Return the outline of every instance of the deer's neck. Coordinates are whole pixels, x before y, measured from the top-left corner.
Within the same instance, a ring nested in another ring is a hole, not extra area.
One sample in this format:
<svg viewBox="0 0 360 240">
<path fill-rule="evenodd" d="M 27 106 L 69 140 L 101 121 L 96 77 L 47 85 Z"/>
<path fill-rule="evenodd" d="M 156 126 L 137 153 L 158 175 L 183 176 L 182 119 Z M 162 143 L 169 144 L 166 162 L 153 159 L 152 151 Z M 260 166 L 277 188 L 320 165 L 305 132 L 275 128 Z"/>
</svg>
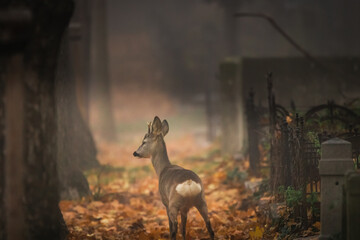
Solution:
<svg viewBox="0 0 360 240">
<path fill-rule="evenodd" d="M 159 178 L 159 176 L 163 169 L 171 164 L 168 157 L 167 152 L 166 146 L 164 141 L 162 140 L 163 141 L 159 142 L 158 147 L 157 147 L 155 152 L 151 155 L 151 160 L 154 168 Z"/>
</svg>

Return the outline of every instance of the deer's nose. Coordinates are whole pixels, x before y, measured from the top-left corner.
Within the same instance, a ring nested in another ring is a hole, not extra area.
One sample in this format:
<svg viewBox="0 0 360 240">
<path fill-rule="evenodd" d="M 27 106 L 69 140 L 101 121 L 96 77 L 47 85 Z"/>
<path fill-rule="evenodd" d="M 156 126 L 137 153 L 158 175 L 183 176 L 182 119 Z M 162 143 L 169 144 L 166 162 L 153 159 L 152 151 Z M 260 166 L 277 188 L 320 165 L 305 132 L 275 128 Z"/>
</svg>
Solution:
<svg viewBox="0 0 360 240">
<path fill-rule="evenodd" d="M 135 151 L 133 154 L 133 156 L 137 157 L 141 156 Z"/>
</svg>

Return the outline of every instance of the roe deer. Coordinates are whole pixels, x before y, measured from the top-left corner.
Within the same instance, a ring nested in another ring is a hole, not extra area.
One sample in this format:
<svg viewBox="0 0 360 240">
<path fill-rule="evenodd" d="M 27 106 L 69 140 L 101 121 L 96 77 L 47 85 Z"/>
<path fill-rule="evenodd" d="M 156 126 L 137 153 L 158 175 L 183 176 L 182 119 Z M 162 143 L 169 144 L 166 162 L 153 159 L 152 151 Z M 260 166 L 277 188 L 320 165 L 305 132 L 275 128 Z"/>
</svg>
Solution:
<svg viewBox="0 0 360 240">
<path fill-rule="evenodd" d="M 177 229 L 178 224 L 177 219 L 178 213 L 180 210 L 182 227 L 182 236 L 184 240 L 186 239 L 186 228 L 187 214 L 190 208 L 194 206 L 197 208 L 205 222 L 206 226 L 211 238 L 214 239 L 214 233 L 212 229 L 208 215 L 208 210 L 205 200 L 203 186 L 200 178 L 195 173 L 191 171 L 170 163 L 167 153 L 164 137 L 169 132 L 169 125 L 165 119 L 162 123 L 159 118 L 156 116 L 153 121 L 148 124 L 148 131 L 145 135 L 141 145 L 133 154 L 134 156 L 142 158 L 151 158 L 152 163 L 157 175 L 159 178 L 159 190 L 163 204 L 165 205 L 169 221 L 170 235 L 171 239 L 176 239 Z"/>
</svg>

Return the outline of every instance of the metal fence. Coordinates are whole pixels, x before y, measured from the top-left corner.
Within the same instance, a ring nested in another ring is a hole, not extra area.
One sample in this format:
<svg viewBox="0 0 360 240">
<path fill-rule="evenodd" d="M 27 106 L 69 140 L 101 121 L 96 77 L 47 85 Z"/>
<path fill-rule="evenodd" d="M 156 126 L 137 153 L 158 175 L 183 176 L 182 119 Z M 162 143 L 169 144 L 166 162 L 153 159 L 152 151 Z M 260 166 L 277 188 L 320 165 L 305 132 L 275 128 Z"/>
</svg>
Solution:
<svg viewBox="0 0 360 240">
<path fill-rule="evenodd" d="M 348 108 L 336 104 L 330 101 L 326 104 L 321 105 L 314 107 L 303 113 L 297 113 L 295 109 L 291 111 L 276 103 L 273 91 L 272 74 L 269 74 L 267 79 L 268 89 L 268 112 L 254 105 L 254 92 L 250 93 L 246 105 L 248 121 L 249 145 L 249 153 L 250 167 L 253 172 L 259 169 L 260 161 L 259 145 L 262 137 L 265 137 L 270 146 L 269 153 L 270 181 L 270 189 L 275 195 L 278 191 L 279 187 L 292 187 L 293 189 L 300 190 L 305 193 L 301 203 L 295 211 L 296 217 L 301 218 L 304 223 L 307 224 L 307 212 L 309 209 L 306 198 L 309 194 L 320 193 L 320 179 L 318 166 L 321 155 L 321 143 L 332 137 L 339 137 L 351 142 L 353 147 L 353 157 L 356 165 L 359 169 L 360 137 L 360 115 Z M 259 135 L 265 127 L 269 130 L 267 135 Z M 268 119 L 265 125 L 259 121 L 265 117 Z"/>
</svg>

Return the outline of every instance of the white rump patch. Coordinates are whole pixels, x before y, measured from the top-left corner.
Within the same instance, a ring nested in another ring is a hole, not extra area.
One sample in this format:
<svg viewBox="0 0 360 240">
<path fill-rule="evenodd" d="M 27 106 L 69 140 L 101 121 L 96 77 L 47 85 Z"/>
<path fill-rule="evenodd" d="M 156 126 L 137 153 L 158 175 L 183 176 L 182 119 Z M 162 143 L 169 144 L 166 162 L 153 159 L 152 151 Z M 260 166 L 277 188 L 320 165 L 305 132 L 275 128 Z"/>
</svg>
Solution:
<svg viewBox="0 0 360 240">
<path fill-rule="evenodd" d="M 200 184 L 195 182 L 190 179 L 191 180 L 186 180 L 186 181 L 182 183 L 177 185 L 176 188 L 176 192 L 179 194 L 184 197 L 189 197 L 194 196 L 200 193 L 201 191 L 201 186 Z"/>
</svg>

